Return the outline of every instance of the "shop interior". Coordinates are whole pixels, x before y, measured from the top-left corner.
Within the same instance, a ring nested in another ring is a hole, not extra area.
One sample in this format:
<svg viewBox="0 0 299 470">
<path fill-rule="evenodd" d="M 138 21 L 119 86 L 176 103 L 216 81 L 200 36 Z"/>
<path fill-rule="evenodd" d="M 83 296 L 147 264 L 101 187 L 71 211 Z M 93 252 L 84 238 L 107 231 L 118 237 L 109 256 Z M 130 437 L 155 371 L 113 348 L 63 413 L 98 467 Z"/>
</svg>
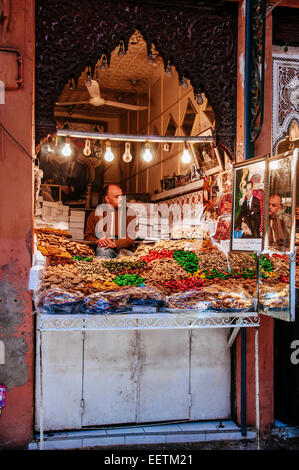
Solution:
<svg viewBox="0 0 299 470">
<path fill-rule="evenodd" d="M 65 129 L 134 135 L 181 136 L 195 136 L 208 129 L 214 130 L 215 123 L 214 114 L 205 97 L 204 93 L 196 98 L 189 80 L 185 77 L 180 85 L 175 67 L 170 64 L 166 66 L 153 45 L 151 54 L 149 58 L 146 43 L 137 31 L 130 40 L 128 50 L 125 54 L 122 43 L 112 52 L 109 67 L 106 55 L 102 55 L 92 72 L 91 67 L 86 67 L 76 85 L 72 78 L 65 86 L 55 106 L 54 113 L 58 129 Z M 138 200 L 149 202 L 151 196 L 161 191 L 161 178 L 172 178 L 176 175 L 185 177 L 184 184 L 190 179 L 190 162 L 184 163 L 180 157 L 184 148 L 183 144 L 163 145 L 151 144 L 150 149 L 152 156 L 150 162 L 143 159 L 144 144 L 130 143 L 130 156 L 125 160 L 125 142 L 110 141 L 113 161 L 106 154 L 106 146 L 109 140 L 94 140 L 73 142 L 76 147 L 77 158 L 89 171 L 85 171 L 85 186 L 77 201 L 68 199 L 62 190 L 61 199 L 76 207 L 95 208 L 101 199 L 101 188 L 108 183 L 121 184 L 129 200 L 138 194 Z M 57 191 L 44 185 L 57 183 L 57 175 L 48 173 L 52 160 L 55 167 L 66 161 L 61 152 L 64 139 L 60 138 L 57 143 L 56 150 L 49 154 L 53 150 L 49 143 L 42 145 L 40 155 L 40 168 L 44 171 L 42 191 L 51 190 L 53 200 L 57 198 Z M 99 96 L 114 103 L 110 105 L 99 105 L 99 101 L 95 101 Z M 95 88 L 88 86 L 92 79 L 99 84 Z"/>
<path fill-rule="evenodd" d="M 268 216 L 266 183 L 267 173 L 259 160 L 250 167 L 235 167 L 235 160 L 226 147 L 215 141 L 215 116 L 202 89 L 196 96 L 187 76 L 180 80 L 173 64 L 164 64 L 153 44 L 150 53 L 140 33 L 136 30 L 125 52 L 122 40 L 109 59 L 104 53 L 94 68 L 88 64 L 76 84 L 71 76 L 54 106 L 57 134 L 48 136 L 39 144 L 35 174 L 35 250 L 30 279 L 36 310 L 40 315 L 62 318 L 86 315 L 111 316 L 111 326 L 117 317 L 134 319 L 137 324 L 141 317 L 165 315 L 172 329 L 179 315 L 189 314 L 188 325 L 203 322 L 208 326 L 257 326 L 259 312 L 289 321 L 294 314 L 294 295 L 290 288 L 292 257 L 289 253 L 290 237 L 278 253 L 257 253 L 247 248 L 232 250 L 231 238 L 242 236 L 238 222 L 246 190 L 251 190 L 264 209 L 258 225 L 260 232 L 255 240 L 262 251 Z M 126 411 L 118 398 L 119 374 L 110 366 L 111 356 L 103 359 L 103 370 L 97 371 L 86 338 L 73 346 L 63 362 L 73 364 L 78 350 L 79 363 L 84 346 L 84 374 L 90 373 L 94 381 L 88 392 L 90 406 L 69 421 L 65 399 L 68 395 L 67 371 L 59 409 L 55 415 L 45 404 L 43 419 L 47 430 L 74 429 L 91 425 L 185 419 L 222 419 L 231 416 L 230 352 L 227 347 L 228 332 L 196 330 L 188 338 L 185 331 L 156 332 L 154 341 L 142 331 L 142 339 L 131 332 L 119 338 L 106 331 L 103 337 L 87 337 L 100 356 L 99 344 L 105 344 L 115 355 L 115 361 L 125 361 L 126 373 L 123 386 L 135 400 Z M 97 245 L 85 237 L 89 218 L 105 199 L 104 187 L 111 184 L 121 187 L 127 209 L 136 210 L 136 204 L 142 206 L 145 212 L 134 214 L 137 234 L 130 249 L 118 250 L 114 259 L 97 256 Z M 57 371 L 51 362 L 51 352 L 61 347 L 53 336 L 43 351 L 43 361 L 49 361 L 43 372 L 44 405 L 52 392 L 53 373 Z M 94 407 L 94 391 L 102 376 L 105 363 L 110 376 L 101 406 Z M 169 383 L 163 379 L 165 370 L 171 370 L 176 363 L 176 373 L 173 377 L 172 390 L 178 389 L 182 407 L 178 407 L 178 396 L 169 395 Z M 296 212 L 288 193 L 280 199 L 286 216 Z M 132 379 L 131 344 L 135 341 L 134 357 L 140 368 L 137 382 Z M 150 363 L 140 367 L 141 350 L 147 352 Z M 218 352 L 210 365 L 208 351 L 213 344 Z M 191 390 L 203 390 L 196 400 L 190 405 Z M 265 156 L 264 168 L 279 167 L 280 163 L 268 162 Z M 163 351 L 167 332 L 170 351 Z M 157 398 L 157 410 L 152 410 L 153 395 Z M 162 367 L 157 374 L 153 369 L 155 361 Z M 82 384 L 78 382 L 77 396 L 82 396 Z M 185 207 L 191 208 L 187 218 L 182 217 Z M 292 161 L 291 151 L 286 153 L 287 163 Z M 37 409 L 36 425 L 39 430 L 40 417 Z M 206 357 L 201 363 L 195 358 Z M 295 188 L 290 174 L 291 188 Z"/>
<path fill-rule="evenodd" d="M 234 282 L 236 290 L 241 289 L 238 296 L 239 308 L 251 306 L 255 311 L 253 297 L 257 294 L 257 281 L 256 256 L 247 250 L 240 254 L 241 241 L 231 247 L 234 165 L 233 157 L 225 147 L 215 143 L 215 116 L 202 89 L 196 96 L 187 76 L 180 80 L 173 64 L 165 64 L 154 46 L 150 50 L 138 30 L 132 36 L 126 51 L 122 40 L 109 58 L 103 53 L 94 68 L 90 64 L 83 70 L 77 84 L 71 76 L 55 104 L 54 112 L 57 128 L 57 135 L 49 135 L 40 143 L 36 170 L 35 227 L 37 248 L 45 256 L 52 271 L 63 265 L 58 280 L 54 272 L 46 274 L 41 285 L 45 288 L 62 288 L 77 287 L 61 273 L 73 266 L 73 261 L 86 263 L 86 258 L 95 257 L 97 246 L 86 237 L 87 219 L 105 199 L 103 192 L 106 185 L 112 184 L 120 186 L 128 208 L 140 202 L 146 210 L 145 216 L 136 215 L 135 241 L 131 251 L 117 250 L 117 263 L 137 262 L 130 273 L 138 277 L 139 285 L 157 286 L 157 279 L 148 279 L 145 275 L 151 272 L 150 266 L 136 266 L 154 256 L 161 261 L 175 261 L 175 268 L 183 269 L 178 279 L 173 279 L 173 273 L 165 276 L 162 296 L 181 292 L 180 279 L 186 290 L 221 282 L 217 296 L 223 299 Z M 76 270 L 74 277 L 85 295 L 101 292 L 101 285 L 118 273 L 120 283 L 125 282 L 123 278 L 130 271 L 129 266 L 119 266 L 116 272 L 112 266 L 98 277 L 83 279 Z M 264 180 L 244 168 L 240 185 L 244 199 L 246 180 L 251 177 L 253 194 L 259 198 L 266 194 Z M 267 262 L 262 263 L 274 298 L 283 289 L 286 308 L 291 304 L 286 286 L 275 292 L 274 282 L 269 280 Z M 285 259 L 286 266 L 278 279 L 288 285 L 289 259 Z M 282 201 L 286 214 L 291 215 L 291 197 L 283 197 Z M 164 220 L 161 208 L 168 208 L 175 203 L 181 215 L 169 211 Z M 185 205 L 190 207 L 189 218 L 183 220 L 182 213 Z M 99 282 L 96 287 L 92 287 L 90 279 Z M 234 236 L 238 237 L 240 230 L 236 230 Z M 280 262 L 278 257 L 271 265 Z M 149 213 L 155 207 L 155 215 Z M 231 297 L 228 305 L 233 306 Z"/>
</svg>

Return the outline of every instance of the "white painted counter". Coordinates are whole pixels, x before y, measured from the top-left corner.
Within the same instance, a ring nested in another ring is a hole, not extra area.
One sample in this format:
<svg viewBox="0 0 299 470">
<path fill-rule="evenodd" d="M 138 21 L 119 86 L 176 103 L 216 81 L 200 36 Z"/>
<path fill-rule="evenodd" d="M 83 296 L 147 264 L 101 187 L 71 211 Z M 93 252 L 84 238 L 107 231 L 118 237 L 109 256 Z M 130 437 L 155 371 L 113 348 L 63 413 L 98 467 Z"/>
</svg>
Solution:
<svg viewBox="0 0 299 470">
<path fill-rule="evenodd" d="M 256 314 L 243 313 L 238 315 L 189 312 L 182 313 L 103 315 L 59 315 L 37 314 L 36 430 L 49 431 L 66 429 L 77 430 L 86 427 L 125 423 L 146 423 L 158 421 L 193 420 L 225 418 L 230 417 L 230 350 L 228 344 L 231 327 L 248 326 L 257 326 L 260 320 Z"/>
</svg>

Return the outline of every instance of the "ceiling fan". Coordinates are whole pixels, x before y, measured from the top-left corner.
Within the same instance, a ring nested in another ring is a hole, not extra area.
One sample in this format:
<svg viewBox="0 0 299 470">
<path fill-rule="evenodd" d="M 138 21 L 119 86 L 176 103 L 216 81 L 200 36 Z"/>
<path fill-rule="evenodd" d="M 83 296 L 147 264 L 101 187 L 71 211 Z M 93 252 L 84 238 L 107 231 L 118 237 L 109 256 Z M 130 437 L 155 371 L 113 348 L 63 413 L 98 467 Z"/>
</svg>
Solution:
<svg viewBox="0 0 299 470">
<path fill-rule="evenodd" d="M 90 83 L 86 82 L 86 86 L 88 91 L 90 95 L 90 99 L 88 101 L 70 102 L 57 102 L 56 105 L 60 106 L 64 106 L 84 104 L 90 104 L 94 106 L 101 106 L 106 105 L 135 111 L 146 110 L 148 106 L 142 106 L 134 105 L 127 103 L 122 103 L 115 101 L 106 100 L 101 97 L 100 88 L 98 82 L 95 80 L 91 80 Z"/>
</svg>

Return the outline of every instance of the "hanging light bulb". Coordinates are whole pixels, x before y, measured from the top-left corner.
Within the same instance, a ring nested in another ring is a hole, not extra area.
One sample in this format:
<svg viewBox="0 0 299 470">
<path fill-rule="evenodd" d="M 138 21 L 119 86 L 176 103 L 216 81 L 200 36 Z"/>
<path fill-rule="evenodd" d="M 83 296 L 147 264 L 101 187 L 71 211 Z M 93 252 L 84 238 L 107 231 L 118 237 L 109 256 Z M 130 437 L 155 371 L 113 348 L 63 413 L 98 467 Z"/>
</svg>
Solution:
<svg viewBox="0 0 299 470">
<path fill-rule="evenodd" d="M 51 140 L 49 139 L 46 146 L 46 150 L 48 153 L 52 153 L 54 152 L 54 148 L 53 143 L 51 138 Z"/>
<path fill-rule="evenodd" d="M 182 88 L 186 89 L 187 87 L 188 89 L 188 84 L 187 79 L 184 75 L 182 82 Z"/>
<path fill-rule="evenodd" d="M 191 162 L 191 156 L 189 150 L 188 150 L 186 142 L 185 141 L 185 145 L 183 153 L 181 157 L 181 161 L 186 164 Z"/>
<path fill-rule="evenodd" d="M 173 76 L 172 75 L 172 67 L 169 61 L 166 69 L 166 75 L 169 77 Z"/>
<path fill-rule="evenodd" d="M 62 150 L 62 155 L 66 157 L 68 157 L 70 156 L 72 152 L 70 144 L 70 138 L 68 137 L 66 137 L 64 146 Z"/>
<path fill-rule="evenodd" d="M 106 56 L 104 55 L 102 59 L 102 62 L 100 68 L 101 70 L 105 70 L 107 65 L 106 62 Z"/>
<path fill-rule="evenodd" d="M 87 87 L 91 86 L 92 82 L 91 78 L 91 74 L 88 70 L 87 75 L 86 82 L 86 86 L 89 86 Z"/>
<path fill-rule="evenodd" d="M 125 52 L 124 47 L 124 43 L 121 39 L 120 44 L 118 54 L 120 57 L 124 56 Z"/>
<path fill-rule="evenodd" d="M 111 145 L 109 141 L 107 141 L 106 144 L 106 149 L 104 157 L 107 162 L 109 162 L 113 161 L 114 157 L 114 154 L 113 154 L 111 149 Z"/>
<path fill-rule="evenodd" d="M 89 139 L 86 139 L 85 143 L 85 147 L 84 148 L 83 153 L 85 156 L 89 156 L 91 154 L 90 141 Z"/>
<path fill-rule="evenodd" d="M 202 105 L 204 101 L 202 95 L 200 91 L 197 95 L 196 100 L 198 105 Z"/>
<path fill-rule="evenodd" d="M 50 136 L 47 141 L 47 144 L 45 146 L 45 150 L 49 153 L 53 153 L 55 150 L 56 142 L 56 138 Z"/>
<path fill-rule="evenodd" d="M 123 161 L 127 163 L 131 162 L 132 160 L 132 155 L 130 151 L 130 144 L 131 143 L 127 142 L 125 144 L 125 151 L 123 155 Z"/>
<path fill-rule="evenodd" d="M 144 161 L 149 162 L 152 160 L 152 154 L 150 149 L 150 145 L 149 142 L 146 142 L 145 146 L 145 150 L 143 154 L 143 157 Z"/>
</svg>

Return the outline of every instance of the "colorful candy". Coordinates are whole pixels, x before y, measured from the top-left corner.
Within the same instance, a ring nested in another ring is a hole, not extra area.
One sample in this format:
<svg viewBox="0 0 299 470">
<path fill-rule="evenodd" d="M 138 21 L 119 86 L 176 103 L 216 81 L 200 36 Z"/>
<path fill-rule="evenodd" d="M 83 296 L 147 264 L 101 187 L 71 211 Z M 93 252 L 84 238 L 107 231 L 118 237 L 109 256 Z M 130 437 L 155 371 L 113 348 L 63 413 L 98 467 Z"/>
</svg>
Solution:
<svg viewBox="0 0 299 470">
<path fill-rule="evenodd" d="M 145 262 L 148 263 L 149 263 L 154 260 L 165 258 L 173 258 L 174 256 L 173 251 L 169 250 L 160 250 L 162 251 L 151 250 L 148 255 L 146 255 L 140 258 L 140 260 Z"/>
<path fill-rule="evenodd" d="M 125 275 L 120 275 L 115 278 L 114 281 L 117 285 L 121 286 L 132 285 L 139 286 L 144 283 L 145 279 L 146 278 L 142 278 L 138 275 L 132 274 L 123 274 Z"/>
<path fill-rule="evenodd" d="M 177 250 L 179 251 L 175 251 L 173 255 L 175 260 L 189 273 L 197 272 L 198 268 L 198 259 L 195 253 L 182 250 Z"/>
</svg>

